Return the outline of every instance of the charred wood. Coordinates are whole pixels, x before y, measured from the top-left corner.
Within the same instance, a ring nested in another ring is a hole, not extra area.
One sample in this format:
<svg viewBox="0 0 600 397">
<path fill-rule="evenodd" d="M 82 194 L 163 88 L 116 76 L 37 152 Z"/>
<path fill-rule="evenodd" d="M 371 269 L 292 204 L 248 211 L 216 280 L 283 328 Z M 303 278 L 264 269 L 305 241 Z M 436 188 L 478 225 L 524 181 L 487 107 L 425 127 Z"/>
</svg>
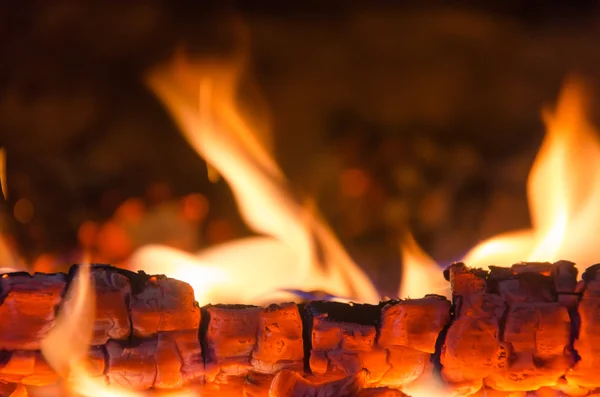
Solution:
<svg viewBox="0 0 600 397">
<path fill-rule="evenodd" d="M 438 375 L 453 394 L 479 396 L 523 396 L 534 391 L 541 397 L 548 395 L 591 396 L 600 386 L 597 370 L 600 359 L 600 265 L 589 267 L 579 282 L 574 264 L 562 261 L 555 263 L 521 263 L 508 268 L 490 267 L 489 271 L 471 269 L 460 262 L 451 266 L 444 272 L 452 287 L 453 302 L 434 294 L 418 299 L 390 301 L 374 305 L 315 301 L 306 304 L 284 303 L 264 307 L 237 305 L 211 305 L 200 308 L 194 300 L 193 290 L 187 283 L 169 278 L 125 271 L 108 266 L 94 266 L 92 272 L 97 298 L 93 344 L 89 354 L 91 375 L 134 390 L 198 388 L 204 396 L 231 394 L 249 397 L 353 396 L 358 397 L 402 397 L 416 384 L 429 382 Z M 20 385 L 41 387 L 57 384 L 60 380 L 39 351 L 40 341 L 53 326 L 66 290 L 76 270 L 66 274 L 4 274 L 0 280 L 0 396 L 8 393 Z"/>
</svg>

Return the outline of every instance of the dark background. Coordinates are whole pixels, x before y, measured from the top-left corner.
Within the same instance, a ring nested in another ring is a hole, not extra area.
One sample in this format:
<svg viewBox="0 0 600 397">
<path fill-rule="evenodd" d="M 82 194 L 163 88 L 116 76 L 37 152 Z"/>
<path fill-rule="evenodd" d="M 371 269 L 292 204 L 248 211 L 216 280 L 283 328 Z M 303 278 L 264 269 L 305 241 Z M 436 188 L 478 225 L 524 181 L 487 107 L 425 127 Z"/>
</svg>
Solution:
<svg viewBox="0 0 600 397">
<path fill-rule="evenodd" d="M 192 192 L 202 193 L 209 203 L 208 216 L 196 225 L 194 249 L 246 234 L 226 184 L 208 182 L 205 163 L 186 144 L 161 106 L 141 83 L 144 71 L 166 59 L 180 43 L 205 56 L 227 56 L 249 38 L 250 58 L 246 82 L 258 90 L 269 113 L 273 151 L 294 185 L 315 199 L 351 254 L 384 290 L 393 291 L 399 276 L 399 240 L 411 229 L 420 244 L 441 264 L 457 259 L 480 240 L 500 232 L 529 226 L 525 189 L 526 177 L 544 133 L 539 110 L 555 100 L 564 77 L 575 71 L 596 88 L 599 67 L 600 9 L 597 1 L 481 1 L 249 2 L 245 3 L 158 1 L 100 2 L 71 1 L 1 1 L 0 12 L 0 143 L 7 151 L 9 196 L 2 204 L 2 230 L 11 237 L 29 262 L 43 253 L 66 253 L 78 245 L 77 232 L 84 221 L 106 222 L 126 198 L 141 197 L 148 210 Z M 34 210 L 24 223 L 14 218 L 15 204 L 25 198 Z M 232 27 L 241 17 L 249 34 L 241 38 Z"/>
</svg>

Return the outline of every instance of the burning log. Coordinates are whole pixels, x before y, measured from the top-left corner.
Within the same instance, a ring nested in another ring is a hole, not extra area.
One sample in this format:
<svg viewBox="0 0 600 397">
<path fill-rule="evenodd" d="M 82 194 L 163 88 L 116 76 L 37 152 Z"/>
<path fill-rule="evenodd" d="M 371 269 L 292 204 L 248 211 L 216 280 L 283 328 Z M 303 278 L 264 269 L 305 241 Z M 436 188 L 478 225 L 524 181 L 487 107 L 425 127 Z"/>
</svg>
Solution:
<svg viewBox="0 0 600 397">
<path fill-rule="evenodd" d="M 285 303 L 281 305 L 272 305 L 264 309 L 252 306 L 232 305 L 219 305 L 206 307 L 203 311 L 207 316 L 206 347 L 206 376 L 209 381 L 213 381 L 218 375 L 226 376 L 231 375 L 237 376 L 246 374 L 250 371 L 267 374 L 274 374 L 284 368 L 302 370 L 304 365 L 304 350 L 302 336 L 302 321 L 297 305 L 292 303 Z"/>
<path fill-rule="evenodd" d="M 441 353 L 442 377 L 453 386 L 468 394 L 472 394 L 481 389 L 484 384 L 492 389 L 512 392 L 534 390 L 544 386 L 556 386 L 575 360 L 570 344 L 571 324 L 569 311 L 559 300 L 556 283 L 563 281 L 549 271 L 546 264 L 517 265 L 510 269 L 492 267 L 490 273 L 469 269 L 463 264 L 454 264 L 447 270 L 452 286 L 455 309 L 455 317 L 449 328 Z M 575 279 L 574 264 L 557 263 L 551 269 L 561 269 L 566 266 L 574 271 L 564 273 Z M 574 290 L 561 292 L 574 294 Z M 576 282 L 567 283 L 574 287 Z"/>
<path fill-rule="evenodd" d="M 312 373 L 334 377 L 348 376 L 364 368 L 370 370 L 370 384 L 400 387 L 412 383 L 422 375 L 433 370 L 431 359 L 434 352 L 437 337 L 449 320 L 450 304 L 445 298 L 437 296 L 429 296 L 423 299 L 385 302 L 378 306 L 368 305 L 349 305 L 333 302 L 312 302 L 307 305 L 306 310 L 309 320 L 309 331 L 311 335 L 310 368 Z M 380 335 L 377 341 L 377 331 Z"/>
<path fill-rule="evenodd" d="M 0 349 L 9 351 L 20 350 L 39 350 L 41 341 L 54 324 L 55 314 L 66 286 L 66 278 L 64 274 L 56 274 L 52 275 L 38 274 L 31 276 L 26 273 L 4 274 L 0 281 L 1 294 L 0 317 Z"/>
<path fill-rule="evenodd" d="M 575 265 L 565 261 L 554 263 L 527 263 L 505 268 L 491 267 L 489 271 L 471 269 L 460 263 L 451 266 L 444 272 L 453 287 L 453 306 L 443 297 L 432 295 L 419 299 L 382 302 L 378 305 L 349 304 L 317 301 L 299 305 L 294 303 L 274 304 L 265 308 L 241 305 L 211 305 L 200 308 L 194 300 L 192 288 L 186 283 L 165 277 L 130 272 L 107 266 L 94 266 L 91 272 L 97 295 L 93 345 L 89 350 L 90 375 L 133 390 L 197 388 L 206 396 L 231 393 L 248 397 L 287 396 L 401 396 L 416 384 L 432 380 L 438 373 L 446 386 L 456 394 L 479 396 L 522 396 L 536 389 L 539 396 L 553 395 L 584 396 L 600 388 L 596 362 L 600 359 L 597 313 L 600 309 L 600 265 L 590 267 L 578 283 Z M 0 384 L 11 390 L 17 385 L 44 386 L 56 384 L 60 380 L 39 351 L 40 341 L 54 324 L 55 317 L 60 313 L 63 296 L 76 271 L 76 267 L 67 275 L 12 273 L 1 277 L 0 332 Z"/>
</svg>

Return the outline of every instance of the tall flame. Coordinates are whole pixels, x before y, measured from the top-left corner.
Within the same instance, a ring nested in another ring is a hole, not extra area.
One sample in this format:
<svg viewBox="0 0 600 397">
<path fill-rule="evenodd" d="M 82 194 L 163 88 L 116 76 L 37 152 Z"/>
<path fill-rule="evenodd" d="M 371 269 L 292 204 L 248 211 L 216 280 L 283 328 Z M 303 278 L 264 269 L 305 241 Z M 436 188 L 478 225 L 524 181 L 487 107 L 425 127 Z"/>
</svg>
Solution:
<svg viewBox="0 0 600 397">
<path fill-rule="evenodd" d="M 192 284 L 198 292 L 197 298 L 200 304 L 215 302 L 259 303 L 273 292 L 291 289 L 305 289 L 324 290 L 334 295 L 367 302 L 378 302 L 378 295 L 367 277 L 349 257 L 323 221 L 300 200 L 292 194 L 284 175 L 272 157 L 262 146 L 236 106 L 236 91 L 240 74 L 240 65 L 211 64 L 207 62 L 194 62 L 179 52 L 168 64 L 150 74 L 148 80 L 150 86 L 167 107 L 190 144 L 231 186 L 243 219 L 260 237 L 239 240 L 216 247 L 194 256 L 160 246 L 144 247 L 132 256 L 132 266 L 152 272 L 161 272 L 174 276 L 185 274 L 184 279 Z"/>
<path fill-rule="evenodd" d="M 532 222 L 532 228 L 500 234 L 485 241 L 470 250 L 463 259 L 469 266 L 485 268 L 491 265 L 506 266 L 523 261 L 553 261 L 568 259 L 577 263 L 582 270 L 596 262 L 600 256 L 600 247 L 595 243 L 600 230 L 600 141 L 598 133 L 587 120 L 585 114 L 588 102 L 588 95 L 581 80 L 572 76 L 565 82 L 554 111 L 544 110 L 543 117 L 547 131 L 528 178 L 527 193 Z M 412 275 L 403 285 L 410 285 L 412 289 L 401 289 L 400 296 L 406 296 L 406 290 L 415 294 L 414 284 L 418 286 L 417 295 L 425 293 L 440 286 L 438 272 L 432 259 L 422 252 L 416 244 L 408 244 L 404 248 L 405 261 L 409 268 L 404 273 Z M 414 282 L 415 277 L 420 278 L 421 282 Z M 447 286 L 446 295 L 450 292 Z"/>
<path fill-rule="evenodd" d="M 89 265 L 80 265 L 78 273 L 74 278 L 67 293 L 59 315 L 56 320 L 54 326 L 48 333 L 41 343 L 41 350 L 49 365 L 63 378 L 67 378 L 72 368 L 77 367 L 84 361 L 93 337 L 93 326 L 95 318 L 95 299 L 94 288 L 91 281 Z M 68 346 L 69 354 L 64 354 L 64 349 Z"/>
<path fill-rule="evenodd" d="M 89 264 L 79 266 L 78 272 L 71 283 L 60 312 L 56 319 L 55 324 L 41 343 L 41 350 L 47 362 L 63 379 L 67 380 L 69 390 L 78 395 L 89 397 L 134 397 L 134 394 L 123 394 L 111 393 L 106 390 L 105 385 L 101 380 L 92 378 L 87 372 L 85 359 L 93 338 L 93 327 L 95 316 L 95 298 L 94 287 L 91 281 Z"/>
<path fill-rule="evenodd" d="M 600 229 L 600 142 L 598 132 L 589 123 L 585 115 L 588 102 L 588 95 L 581 80 L 572 77 L 565 83 L 554 112 L 546 111 L 543 114 L 547 132 L 528 179 L 528 199 L 533 228 L 496 237 L 477 246 L 464 258 L 472 266 L 485 266 L 491 264 L 506 265 L 524 260 L 535 261 L 554 261 L 565 258 L 576 262 L 584 268 L 596 262 L 600 252 L 595 241 Z"/>
</svg>

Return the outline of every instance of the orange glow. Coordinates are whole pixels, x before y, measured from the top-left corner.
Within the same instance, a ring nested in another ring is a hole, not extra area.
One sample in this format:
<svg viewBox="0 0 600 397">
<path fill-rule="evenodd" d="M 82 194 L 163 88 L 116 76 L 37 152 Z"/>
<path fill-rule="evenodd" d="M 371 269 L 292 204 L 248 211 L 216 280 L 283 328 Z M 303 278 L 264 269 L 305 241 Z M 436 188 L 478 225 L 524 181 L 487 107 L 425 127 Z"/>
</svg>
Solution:
<svg viewBox="0 0 600 397">
<path fill-rule="evenodd" d="M 547 133 L 528 177 L 528 198 L 533 228 L 500 235 L 480 244 L 467 254 L 465 260 L 470 266 L 507 265 L 524 260 L 533 261 L 552 261 L 568 259 L 579 264 L 582 271 L 595 261 L 599 255 L 595 237 L 600 230 L 600 172 L 600 143 L 597 132 L 588 122 L 585 116 L 587 97 L 582 81 L 571 77 L 564 86 L 554 112 L 544 111 L 544 117 Z"/>
<path fill-rule="evenodd" d="M 547 132 L 529 175 L 527 189 L 528 199 L 533 228 L 505 233 L 493 237 L 474 247 L 462 260 L 470 266 L 486 269 L 491 265 L 508 266 L 523 261 L 556 261 L 564 258 L 577 263 L 582 271 L 595 262 L 600 254 L 600 249 L 596 243 L 596 237 L 600 232 L 600 144 L 598 133 L 588 122 L 585 116 L 587 97 L 582 81 L 571 77 L 564 86 L 555 110 L 543 112 Z M 437 266 L 411 239 L 403 248 L 405 277 L 400 292 L 400 296 L 420 296 L 431 291 L 439 291 L 440 283 Z M 451 292 L 446 282 L 446 296 Z"/>
<path fill-rule="evenodd" d="M 405 242 L 401 245 L 402 259 L 402 275 L 399 293 L 399 297 L 404 298 L 420 298 L 427 294 L 436 294 L 450 296 L 449 292 L 448 283 L 444 278 L 440 266 L 423 251 L 418 245 L 412 236 L 408 236 Z"/>
<path fill-rule="evenodd" d="M 90 274 L 90 268 L 88 264 L 80 266 L 78 273 L 73 280 L 65 298 L 62 309 L 56 319 L 55 325 L 41 342 L 41 351 L 49 365 L 64 379 L 69 379 L 73 377 L 86 377 L 85 358 L 92 341 L 95 312 L 95 296 Z M 76 382 L 70 387 L 74 392 L 79 393 Z"/>
<path fill-rule="evenodd" d="M 19 384 L 16 388 L 10 395 L 9 397 L 27 397 L 29 396 L 26 389 L 24 385 Z"/>
<path fill-rule="evenodd" d="M 11 240 L 5 235 L 4 235 L 0 229 L 0 273 L 9 273 L 24 270 L 25 266 L 21 259 L 17 256 L 15 247 L 11 244 Z"/>
<path fill-rule="evenodd" d="M 150 74 L 148 78 L 149 85 L 172 114 L 188 142 L 230 186 L 234 194 L 240 213 L 249 227 L 261 236 L 226 242 L 194 255 L 162 246 L 146 246 L 134 253 L 130 262 L 132 269 L 142 269 L 150 273 L 162 273 L 188 281 L 195 289 L 199 303 L 258 303 L 280 296 L 283 289 L 322 290 L 337 296 L 367 302 L 378 302 L 379 297 L 369 279 L 349 257 L 333 234 L 318 215 L 292 194 L 288 182 L 275 161 L 258 139 L 260 133 L 251 127 L 238 109 L 235 98 L 238 83 L 241 63 L 235 61 L 230 64 L 203 62 L 196 62 L 179 53 L 166 65 Z"/>
<path fill-rule="evenodd" d="M 19 199 L 15 205 L 13 211 L 15 219 L 21 223 L 25 224 L 30 222 L 32 219 L 34 214 L 34 210 L 33 206 L 29 200 L 25 199 Z"/>
<path fill-rule="evenodd" d="M 182 202 L 183 206 L 182 211 L 182 216 L 186 219 L 193 222 L 199 222 L 205 218 L 208 212 L 209 205 L 208 201 L 204 195 L 198 194 L 191 194 L 183 198 Z"/>
<path fill-rule="evenodd" d="M 79 271 L 72 281 L 59 314 L 56 319 L 55 325 L 41 342 L 41 351 L 49 365 L 59 374 L 66 384 L 68 389 L 74 395 L 82 397 L 142 397 L 148 394 L 132 391 L 115 385 L 108 385 L 104 376 L 95 377 L 90 375 L 89 368 L 86 358 L 89 347 L 92 343 L 95 314 L 95 294 L 90 272 L 90 267 L 84 259 L 84 264 L 79 267 Z M 165 393 L 161 396 L 184 397 L 192 397 L 198 395 L 186 390 L 181 390 L 174 393 Z"/>
<path fill-rule="evenodd" d="M 368 191 L 370 187 L 371 183 L 370 179 L 367 173 L 362 170 L 358 169 L 349 169 L 344 171 L 340 177 L 341 185 L 341 189 L 344 194 L 351 197 L 359 197 L 365 195 Z"/>
</svg>

